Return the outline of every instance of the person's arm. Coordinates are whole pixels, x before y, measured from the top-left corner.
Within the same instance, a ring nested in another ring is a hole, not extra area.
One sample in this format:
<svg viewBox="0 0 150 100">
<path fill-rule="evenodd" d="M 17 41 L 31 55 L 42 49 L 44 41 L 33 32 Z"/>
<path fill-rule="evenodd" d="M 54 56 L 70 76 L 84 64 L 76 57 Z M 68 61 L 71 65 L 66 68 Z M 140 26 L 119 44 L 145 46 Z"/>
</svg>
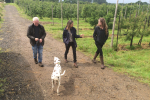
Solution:
<svg viewBox="0 0 150 100">
<path fill-rule="evenodd" d="M 97 30 L 96 32 L 97 28 L 97 26 L 94 31 L 93 36 L 94 40 L 96 40 L 97 34 Z"/>
<path fill-rule="evenodd" d="M 63 41 L 65 44 L 65 40 L 67 37 L 67 33 L 66 35 L 67 32 L 68 31 L 64 29 L 63 34 Z"/>
<path fill-rule="evenodd" d="M 109 34 L 109 30 L 107 28 L 107 33 L 106 37 L 107 35 L 106 39 L 107 41 Z"/>
<path fill-rule="evenodd" d="M 30 39 L 35 40 L 35 37 L 31 35 L 31 31 L 30 33 L 31 29 L 31 27 L 29 25 L 27 33 L 27 37 Z"/>
<path fill-rule="evenodd" d="M 75 38 L 82 38 L 82 36 L 76 34 L 76 28 L 75 30 Z"/>
<path fill-rule="evenodd" d="M 41 38 L 42 40 L 46 37 L 46 33 L 44 27 L 42 25 L 43 33 L 43 34 Z"/>
</svg>

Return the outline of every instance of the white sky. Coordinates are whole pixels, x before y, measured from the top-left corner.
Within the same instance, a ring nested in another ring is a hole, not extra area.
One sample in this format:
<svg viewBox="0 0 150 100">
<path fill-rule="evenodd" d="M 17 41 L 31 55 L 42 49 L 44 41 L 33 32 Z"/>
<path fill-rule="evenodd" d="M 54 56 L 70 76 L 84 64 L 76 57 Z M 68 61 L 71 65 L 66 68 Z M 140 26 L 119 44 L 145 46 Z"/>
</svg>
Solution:
<svg viewBox="0 0 150 100">
<path fill-rule="evenodd" d="M 124 3 L 132 3 L 130 2 L 134 3 L 140 0 L 125 0 L 124 1 Z M 118 1 L 116 0 L 105 0 L 109 3 L 116 3 Z M 148 2 L 149 4 L 149 0 L 141 0 L 143 2 Z M 123 3 L 123 0 L 119 0 L 119 3 Z"/>
<path fill-rule="evenodd" d="M 124 3 L 132 3 L 130 2 L 134 3 L 140 0 L 124 0 Z M 109 3 L 116 3 L 118 1 L 116 0 L 105 0 Z M 149 0 L 142 0 L 140 1 L 145 2 L 149 3 Z M 119 3 L 123 3 L 123 0 L 119 0 Z M 63 1 L 65 0 L 61 0 Z"/>
</svg>

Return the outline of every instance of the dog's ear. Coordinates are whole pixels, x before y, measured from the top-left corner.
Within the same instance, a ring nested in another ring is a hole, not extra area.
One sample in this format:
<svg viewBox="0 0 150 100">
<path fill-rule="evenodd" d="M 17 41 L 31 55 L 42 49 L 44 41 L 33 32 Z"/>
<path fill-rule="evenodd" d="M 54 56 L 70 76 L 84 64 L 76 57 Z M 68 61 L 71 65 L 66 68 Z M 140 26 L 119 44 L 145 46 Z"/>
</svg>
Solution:
<svg viewBox="0 0 150 100">
<path fill-rule="evenodd" d="M 57 57 L 54 57 L 54 61 L 58 60 L 57 59 Z"/>
</svg>

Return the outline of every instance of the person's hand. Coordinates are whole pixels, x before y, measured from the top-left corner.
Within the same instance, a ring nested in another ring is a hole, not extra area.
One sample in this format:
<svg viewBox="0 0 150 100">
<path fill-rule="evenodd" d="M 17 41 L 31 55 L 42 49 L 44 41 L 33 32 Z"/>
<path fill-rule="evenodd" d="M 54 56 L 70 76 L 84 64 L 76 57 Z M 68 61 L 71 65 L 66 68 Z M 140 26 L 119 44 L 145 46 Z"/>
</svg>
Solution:
<svg viewBox="0 0 150 100">
<path fill-rule="evenodd" d="M 42 43 L 42 39 L 40 39 L 40 43 Z"/>
<path fill-rule="evenodd" d="M 35 41 L 38 41 L 38 38 L 35 38 Z"/>
<path fill-rule="evenodd" d="M 82 34 L 79 36 L 83 38 L 84 36 L 84 34 Z"/>
</svg>

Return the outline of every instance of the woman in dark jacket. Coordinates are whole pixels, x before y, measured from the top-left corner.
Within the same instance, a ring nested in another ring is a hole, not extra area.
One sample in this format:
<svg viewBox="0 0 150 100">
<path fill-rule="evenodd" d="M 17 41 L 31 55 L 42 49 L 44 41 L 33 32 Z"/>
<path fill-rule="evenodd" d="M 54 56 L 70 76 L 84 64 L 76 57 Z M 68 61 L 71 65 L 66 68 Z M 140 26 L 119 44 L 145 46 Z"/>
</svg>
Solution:
<svg viewBox="0 0 150 100">
<path fill-rule="evenodd" d="M 97 50 L 94 57 L 92 61 L 95 63 L 96 63 L 96 58 L 100 52 L 101 69 L 105 69 L 104 68 L 103 53 L 102 48 L 108 38 L 109 32 L 108 33 L 108 28 L 106 22 L 104 18 L 100 18 L 98 21 L 98 25 L 96 27 L 94 32 L 93 37 L 95 41 L 96 47 L 97 45 Z"/>
<path fill-rule="evenodd" d="M 76 61 L 77 63 L 76 56 L 76 50 L 77 44 L 75 38 L 82 38 L 83 37 L 82 33 L 81 35 L 77 35 L 76 32 L 76 30 L 73 26 L 73 21 L 71 20 L 69 20 L 66 27 L 63 32 L 63 41 L 65 44 L 66 50 L 64 55 L 65 57 L 65 62 L 67 63 L 68 62 L 67 59 L 67 55 L 69 51 L 70 46 L 72 46 L 73 54 L 74 61 L 74 65 L 77 69 L 78 68 L 77 64 Z"/>
</svg>

